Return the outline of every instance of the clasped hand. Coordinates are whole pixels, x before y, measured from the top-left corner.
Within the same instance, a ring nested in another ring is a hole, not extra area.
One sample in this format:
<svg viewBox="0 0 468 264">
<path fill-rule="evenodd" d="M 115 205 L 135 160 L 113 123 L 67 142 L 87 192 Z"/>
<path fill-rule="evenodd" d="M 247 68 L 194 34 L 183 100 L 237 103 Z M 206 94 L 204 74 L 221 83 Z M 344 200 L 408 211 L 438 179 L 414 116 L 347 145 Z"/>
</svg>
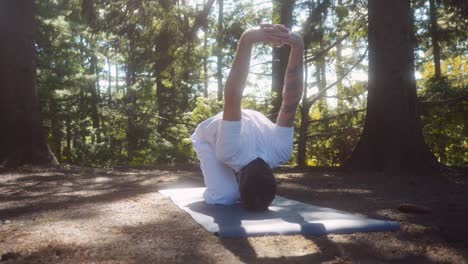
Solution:
<svg viewBox="0 0 468 264">
<path fill-rule="evenodd" d="M 262 23 L 264 24 L 260 24 L 260 28 L 250 29 L 244 32 L 241 39 L 242 41 L 246 41 L 252 44 L 259 43 L 263 43 L 272 45 L 274 47 L 280 47 L 284 45 L 288 45 L 294 48 L 303 46 L 303 40 L 299 34 L 291 32 L 286 26 L 279 24 L 272 25 L 274 24 Z"/>
</svg>

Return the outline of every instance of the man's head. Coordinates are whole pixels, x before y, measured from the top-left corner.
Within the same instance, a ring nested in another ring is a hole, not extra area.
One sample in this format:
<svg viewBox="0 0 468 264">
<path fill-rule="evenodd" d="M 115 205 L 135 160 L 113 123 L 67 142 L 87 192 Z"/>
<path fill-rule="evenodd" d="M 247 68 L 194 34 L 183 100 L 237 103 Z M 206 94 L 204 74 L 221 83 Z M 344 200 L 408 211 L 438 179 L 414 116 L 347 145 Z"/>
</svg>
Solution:
<svg viewBox="0 0 468 264">
<path fill-rule="evenodd" d="M 266 211 L 273 200 L 276 192 L 276 182 L 271 169 L 267 163 L 262 158 L 257 158 L 241 169 L 240 173 L 239 188 L 242 204 L 245 209 L 253 211 Z"/>
</svg>

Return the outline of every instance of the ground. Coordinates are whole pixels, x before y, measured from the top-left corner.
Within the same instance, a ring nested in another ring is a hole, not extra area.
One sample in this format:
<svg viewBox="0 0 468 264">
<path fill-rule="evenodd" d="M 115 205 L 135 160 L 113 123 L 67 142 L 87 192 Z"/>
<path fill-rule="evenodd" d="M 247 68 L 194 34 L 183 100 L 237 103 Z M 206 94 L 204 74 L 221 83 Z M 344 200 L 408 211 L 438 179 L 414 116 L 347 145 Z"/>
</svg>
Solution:
<svg viewBox="0 0 468 264">
<path fill-rule="evenodd" d="M 392 232 L 379 232 L 318 236 L 270 236 L 235 239 L 220 238 L 204 230 L 184 212 L 158 193 L 161 188 L 203 185 L 201 173 L 196 166 L 185 166 L 150 168 L 128 168 L 100 169 L 63 166 L 54 168 L 38 168 L 32 167 L 0 172 L 0 254 L 2 263 L 468 263 L 468 179 L 466 175 L 453 173 L 448 176 L 434 179 L 429 177 L 413 178 L 394 178 L 382 175 L 353 176 L 332 170 L 297 170 L 283 167 L 277 171 L 280 195 L 304 202 L 366 215 L 373 218 L 393 220 L 401 223 L 401 230 Z M 403 212 L 402 204 L 411 204 L 412 212 Z"/>
</svg>

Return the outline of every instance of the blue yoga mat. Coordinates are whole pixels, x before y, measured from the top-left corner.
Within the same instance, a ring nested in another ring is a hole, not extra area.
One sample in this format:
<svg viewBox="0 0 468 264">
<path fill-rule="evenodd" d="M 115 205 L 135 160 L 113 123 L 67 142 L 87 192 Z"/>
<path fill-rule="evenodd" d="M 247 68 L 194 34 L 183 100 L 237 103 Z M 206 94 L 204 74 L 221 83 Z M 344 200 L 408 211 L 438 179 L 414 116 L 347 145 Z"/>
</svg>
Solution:
<svg viewBox="0 0 468 264">
<path fill-rule="evenodd" d="M 268 211 L 262 212 L 251 212 L 243 210 L 238 204 L 229 206 L 221 205 L 210 205 L 205 203 L 202 196 L 205 188 L 182 188 L 180 189 L 168 189 L 158 191 L 163 195 L 168 197 L 180 208 L 190 214 L 193 219 L 208 231 L 222 237 L 239 237 L 273 235 L 287 235 L 298 234 L 321 235 L 331 233 L 346 233 L 399 230 L 399 223 L 390 221 L 371 219 L 346 212 L 324 207 L 320 207 L 276 196 Z"/>
</svg>

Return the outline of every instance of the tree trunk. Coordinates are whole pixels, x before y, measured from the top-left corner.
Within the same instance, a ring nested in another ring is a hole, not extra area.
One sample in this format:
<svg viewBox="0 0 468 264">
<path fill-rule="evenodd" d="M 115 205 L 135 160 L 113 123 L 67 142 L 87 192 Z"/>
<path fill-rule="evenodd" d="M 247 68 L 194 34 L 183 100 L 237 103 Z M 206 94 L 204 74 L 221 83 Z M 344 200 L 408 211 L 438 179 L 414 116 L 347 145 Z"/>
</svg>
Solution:
<svg viewBox="0 0 468 264">
<path fill-rule="evenodd" d="M 289 46 L 286 45 L 280 48 L 274 48 L 273 51 L 272 76 L 272 91 L 274 95 L 272 102 L 272 106 L 270 118 L 275 123 L 282 103 L 282 93 L 284 84 L 285 74 L 286 69 L 289 57 L 290 50 Z M 274 0 L 273 3 L 273 18 L 272 20 L 274 24 L 282 24 L 291 29 L 293 20 L 293 13 L 295 2 L 295 0 Z"/>
<path fill-rule="evenodd" d="M 224 100 L 223 99 L 223 90 L 224 88 L 222 80 L 223 80 L 222 68 L 223 58 L 222 50 L 223 44 L 223 0 L 218 0 L 218 20 L 217 31 L 218 29 L 217 36 L 217 74 L 216 72 L 217 79 L 217 83 L 218 87 L 217 96 L 218 101 Z"/>
<path fill-rule="evenodd" d="M 406 173 L 435 172 L 440 166 L 424 141 L 417 106 L 416 86 L 414 72 L 413 35 L 410 10 L 410 0 L 386 1 L 369 0 L 368 5 L 369 24 L 368 29 L 369 53 L 369 71 L 367 109 L 364 130 L 359 142 L 352 154 L 345 167 L 353 171 L 360 171 L 383 172 L 387 175 L 399 175 Z"/>
<path fill-rule="evenodd" d="M 135 61 L 134 56 L 134 52 L 133 35 L 129 33 L 130 38 L 129 43 L 128 57 L 126 73 L 126 89 L 124 97 L 125 110 L 125 114 L 127 119 L 126 136 L 127 146 L 127 162 L 131 163 L 136 154 L 138 146 L 138 139 L 136 135 L 136 102 L 137 98 L 136 96 L 136 92 L 133 87 L 136 82 Z"/>
<path fill-rule="evenodd" d="M 91 95 L 91 118 L 94 130 L 96 134 L 92 135 L 93 142 L 100 142 L 100 137 L 99 132 L 100 128 L 99 105 L 100 98 L 99 93 L 99 81 L 97 71 L 98 73 L 97 56 L 93 53 L 90 58 L 90 66 L 89 73 L 94 76 L 92 80 L 89 81 L 89 91 Z M 91 45 L 91 49 L 94 50 L 94 45 Z"/>
<path fill-rule="evenodd" d="M 435 75 L 436 78 L 440 78 L 441 76 L 440 53 L 440 48 L 438 34 L 437 13 L 435 2 L 435 0 L 429 0 L 430 8 L 429 8 L 430 30 L 431 39 L 433 52 L 433 56 Z"/>
<path fill-rule="evenodd" d="M 325 55 L 320 57 L 316 60 L 317 80 L 317 84 L 319 93 L 323 91 L 323 96 L 326 97 L 328 93 L 327 86 L 326 74 L 327 70 L 326 64 Z M 327 8 L 321 14 L 317 25 L 319 34 L 317 39 L 319 46 L 319 50 L 325 50 L 327 45 L 325 45 L 324 40 L 324 30 L 325 32 L 324 25 L 326 20 L 327 14 Z M 321 117 L 325 117 L 325 116 L 329 115 L 328 103 L 326 98 L 320 98 L 317 102 L 318 109 Z M 322 128 L 325 132 L 329 130 L 329 121 L 325 121 Z M 317 6 L 321 5 L 320 1 L 317 1 Z"/>
<path fill-rule="evenodd" d="M 70 115 L 66 115 L 66 144 L 64 152 L 66 159 L 66 160 L 68 163 L 72 162 L 72 156 L 71 145 L 72 137 L 71 124 L 71 120 Z"/>
<path fill-rule="evenodd" d="M 301 120 L 299 129 L 298 148 L 298 154 L 297 159 L 298 167 L 303 168 L 307 167 L 307 132 L 310 121 L 309 115 L 310 105 L 307 99 L 308 75 L 308 65 L 309 64 L 305 63 L 304 88 L 300 109 L 301 115 Z M 307 45 L 304 51 L 304 58 L 307 58 Z"/>
<path fill-rule="evenodd" d="M 108 101 L 110 101 L 112 96 L 112 81 L 111 68 L 110 51 L 107 58 L 108 74 L 108 87 L 107 91 Z"/>
<path fill-rule="evenodd" d="M 337 88 L 337 93 L 338 97 L 337 102 L 337 107 L 338 109 L 342 109 L 344 108 L 344 104 L 343 99 L 340 99 L 344 92 L 343 82 L 340 78 L 344 75 L 342 56 L 342 41 L 338 41 L 336 45 L 336 74 L 338 79 Z M 337 16 L 338 20 L 337 31 L 341 33 L 341 29 L 343 20 L 343 12 L 341 11 L 342 5 L 342 0 L 338 0 L 337 5 Z"/>
<path fill-rule="evenodd" d="M 115 92 L 118 93 L 120 88 L 119 87 L 119 61 L 117 60 L 118 56 L 118 46 L 116 43 L 115 52 L 115 59 L 116 57 L 115 64 L 116 73 L 115 80 Z"/>
<path fill-rule="evenodd" d="M 0 166 L 11 167 L 16 167 L 26 164 L 59 164 L 47 145 L 39 114 L 39 103 L 36 82 L 36 69 L 34 51 L 34 35 L 35 31 L 34 14 L 34 1 L 2 0 L 0 4 L 0 34 L 3 38 L 0 42 L 0 121 L 2 127 L 0 131 Z"/>
<path fill-rule="evenodd" d="M 203 72 L 204 86 L 203 93 L 205 98 L 209 97 L 208 96 L 208 82 L 209 78 L 208 73 L 208 56 L 207 52 L 208 28 L 208 24 L 206 21 L 205 24 L 203 26 L 204 35 L 203 44 L 203 49 L 204 53 L 203 60 Z M 203 2 L 204 7 L 206 3 L 205 0 Z"/>
<path fill-rule="evenodd" d="M 61 144 L 63 135 L 62 128 L 63 126 L 61 121 L 59 117 L 59 113 L 61 112 L 56 100 L 53 96 L 54 95 L 50 95 L 49 103 L 50 113 L 51 113 L 50 118 L 50 124 L 51 130 L 50 128 L 51 135 L 50 146 L 58 161 L 62 161 L 62 156 L 61 154 L 62 146 Z"/>
<path fill-rule="evenodd" d="M 298 152 L 297 162 L 299 167 L 307 167 L 307 158 L 308 130 L 310 123 L 310 109 L 315 102 L 321 98 L 321 97 L 312 96 L 308 99 L 307 87 L 308 89 L 308 65 L 306 61 L 308 47 L 314 42 L 320 42 L 322 37 L 317 33 L 321 30 L 315 28 L 320 26 L 322 22 L 322 15 L 328 7 L 330 3 L 329 0 L 315 3 L 313 0 L 308 1 L 309 9 L 309 16 L 306 23 L 304 35 L 305 53 L 304 51 L 305 65 L 305 79 L 304 81 L 305 85 L 300 109 L 301 115 L 301 121 L 299 129 Z M 321 77 L 320 71 L 316 71 L 317 85 L 321 86 L 320 76 Z M 317 69 L 321 69 L 324 67 L 320 67 Z"/>
</svg>

